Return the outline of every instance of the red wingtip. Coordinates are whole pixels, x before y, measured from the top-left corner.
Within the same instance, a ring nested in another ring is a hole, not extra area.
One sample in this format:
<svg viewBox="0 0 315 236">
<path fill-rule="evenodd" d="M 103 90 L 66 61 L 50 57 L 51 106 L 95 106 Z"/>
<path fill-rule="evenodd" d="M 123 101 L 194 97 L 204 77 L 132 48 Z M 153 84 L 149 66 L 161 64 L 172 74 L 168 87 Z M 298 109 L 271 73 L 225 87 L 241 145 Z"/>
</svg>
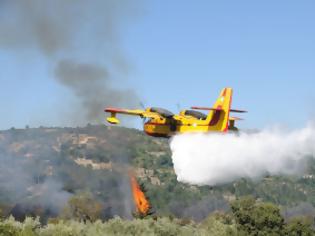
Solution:
<svg viewBox="0 0 315 236">
<path fill-rule="evenodd" d="M 122 109 L 110 107 L 107 108 L 106 107 L 104 111 L 107 112 L 121 112 L 125 111 Z"/>
</svg>

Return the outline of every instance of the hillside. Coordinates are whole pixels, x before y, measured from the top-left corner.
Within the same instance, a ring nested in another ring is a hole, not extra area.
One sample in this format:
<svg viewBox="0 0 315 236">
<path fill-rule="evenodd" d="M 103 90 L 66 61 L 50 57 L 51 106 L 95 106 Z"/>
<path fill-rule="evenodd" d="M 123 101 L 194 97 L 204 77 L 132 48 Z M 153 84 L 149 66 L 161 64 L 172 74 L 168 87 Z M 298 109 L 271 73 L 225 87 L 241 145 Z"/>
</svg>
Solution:
<svg viewBox="0 0 315 236">
<path fill-rule="evenodd" d="M 230 208 L 230 202 L 242 196 L 251 195 L 261 201 L 271 202 L 281 207 L 284 217 L 291 217 L 297 215 L 304 215 L 315 216 L 315 161 L 311 157 L 308 162 L 308 169 L 304 176 L 267 176 L 263 179 L 255 181 L 244 179 L 228 184 L 220 186 L 193 186 L 177 182 L 172 166 L 171 153 L 169 147 L 168 140 L 148 137 L 138 130 L 125 128 L 89 125 L 85 127 L 71 128 L 40 128 L 12 129 L 0 132 L 0 157 L 1 163 L 0 170 L 0 205 L 1 213 L 5 218 L 11 214 L 18 220 L 23 220 L 26 215 L 40 216 L 43 223 L 49 218 L 61 217 L 79 219 L 82 215 L 77 209 L 89 213 L 85 216 L 87 220 L 100 219 L 106 220 L 117 215 L 123 218 L 131 218 L 134 208 L 131 196 L 127 172 L 132 167 L 140 183 L 142 183 L 156 215 L 165 216 L 173 215 L 177 217 L 193 219 L 198 222 L 206 218 L 211 212 L 218 211 L 228 212 Z"/>
</svg>

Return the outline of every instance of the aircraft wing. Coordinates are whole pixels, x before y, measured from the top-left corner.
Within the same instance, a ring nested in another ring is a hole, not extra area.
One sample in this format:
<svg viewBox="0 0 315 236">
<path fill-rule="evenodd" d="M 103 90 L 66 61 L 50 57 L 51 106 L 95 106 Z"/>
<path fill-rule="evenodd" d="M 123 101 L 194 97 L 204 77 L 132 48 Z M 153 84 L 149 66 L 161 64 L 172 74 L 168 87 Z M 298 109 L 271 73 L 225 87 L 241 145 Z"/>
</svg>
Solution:
<svg viewBox="0 0 315 236">
<path fill-rule="evenodd" d="M 111 116 L 107 118 L 107 121 L 112 124 L 118 124 L 119 122 L 120 121 L 116 118 L 116 114 L 123 114 L 130 115 L 139 116 L 142 118 L 159 118 L 160 116 L 159 114 L 155 112 L 151 112 L 143 110 L 137 109 L 132 110 L 128 109 L 112 108 L 107 108 L 103 111 L 110 113 L 111 113 Z"/>
</svg>

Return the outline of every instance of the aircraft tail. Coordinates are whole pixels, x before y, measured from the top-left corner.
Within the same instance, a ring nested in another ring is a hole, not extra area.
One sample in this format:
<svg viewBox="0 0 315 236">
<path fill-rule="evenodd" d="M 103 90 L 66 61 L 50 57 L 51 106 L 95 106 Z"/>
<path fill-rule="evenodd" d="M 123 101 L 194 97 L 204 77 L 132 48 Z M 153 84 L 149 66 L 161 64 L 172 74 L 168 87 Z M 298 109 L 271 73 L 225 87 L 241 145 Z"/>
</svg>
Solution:
<svg viewBox="0 0 315 236">
<path fill-rule="evenodd" d="M 207 119 L 208 120 L 206 120 L 211 128 L 211 129 L 225 132 L 226 131 L 228 130 L 229 116 L 231 103 L 232 101 L 232 96 L 233 92 L 232 88 L 224 88 L 221 92 L 213 107 L 208 114 Z"/>
</svg>

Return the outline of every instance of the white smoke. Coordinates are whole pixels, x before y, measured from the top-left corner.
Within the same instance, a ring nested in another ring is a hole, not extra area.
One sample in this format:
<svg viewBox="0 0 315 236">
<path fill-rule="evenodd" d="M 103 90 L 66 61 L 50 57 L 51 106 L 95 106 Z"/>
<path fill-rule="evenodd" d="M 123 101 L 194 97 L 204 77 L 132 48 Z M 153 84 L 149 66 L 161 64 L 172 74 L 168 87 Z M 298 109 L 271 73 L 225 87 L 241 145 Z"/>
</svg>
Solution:
<svg viewBox="0 0 315 236">
<path fill-rule="evenodd" d="M 297 175 L 302 174 L 305 169 L 307 157 L 314 156 L 315 152 L 315 126 L 311 124 L 304 128 L 292 131 L 282 131 L 276 128 L 266 129 L 256 133 L 249 133 L 241 132 L 237 134 L 228 133 L 226 134 L 216 134 L 212 133 L 204 134 L 183 134 L 174 136 L 170 142 L 172 153 L 172 158 L 178 181 L 200 185 L 214 185 L 226 183 L 242 178 L 258 179 L 268 174 L 273 175 L 283 174 L 286 175 Z"/>
</svg>

